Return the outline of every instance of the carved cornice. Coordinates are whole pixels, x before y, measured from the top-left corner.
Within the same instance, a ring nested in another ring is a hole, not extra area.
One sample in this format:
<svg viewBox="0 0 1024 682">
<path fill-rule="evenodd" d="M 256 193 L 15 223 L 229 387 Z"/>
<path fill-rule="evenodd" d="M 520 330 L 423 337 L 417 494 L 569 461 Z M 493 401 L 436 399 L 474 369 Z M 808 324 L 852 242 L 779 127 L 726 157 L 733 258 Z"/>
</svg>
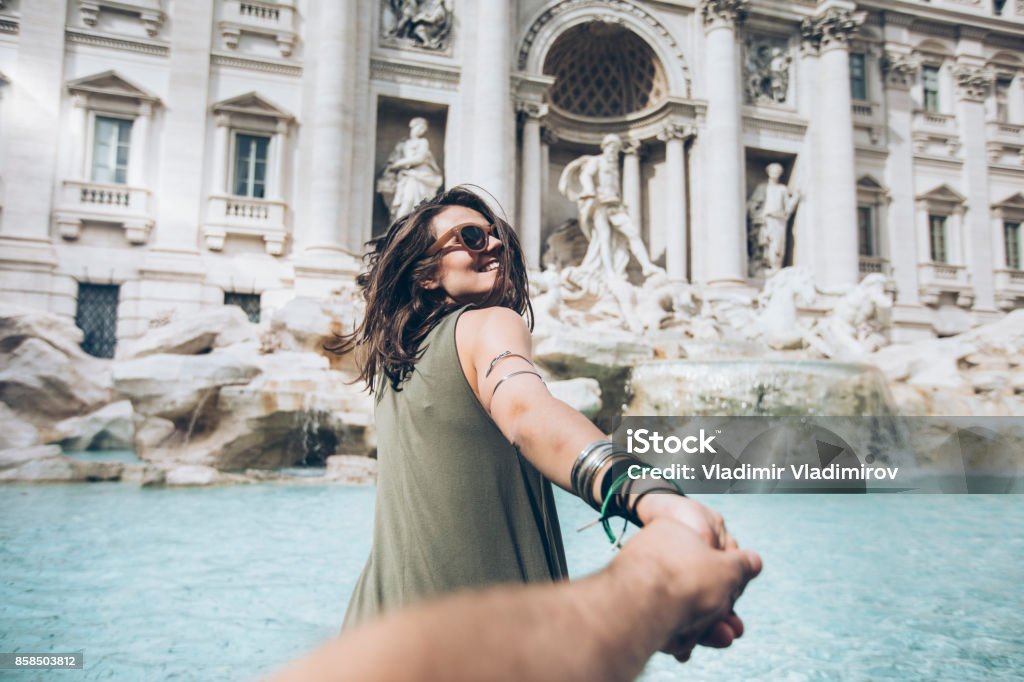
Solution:
<svg viewBox="0 0 1024 682">
<path fill-rule="evenodd" d="M 825 51 L 831 49 L 846 49 L 852 36 L 856 33 L 859 26 L 864 23 L 867 15 L 865 11 L 852 11 L 844 8 L 830 7 L 817 16 L 804 19 L 801 25 L 802 43 L 804 51 Z"/>
<path fill-rule="evenodd" d="M 401 62 L 379 59 L 371 59 L 370 71 L 372 79 L 390 81 L 399 83 L 438 87 L 451 90 L 456 88 L 460 80 L 460 70 L 452 67 L 430 65 L 407 62 Z"/>
<path fill-rule="evenodd" d="M 667 142 L 671 140 L 680 140 L 684 141 L 695 136 L 696 132 L 695 128 L 691 125 L 675 122 L 669 122 L 658 132 L 657 139 L 663 142 Z"/>
<path fill-rule="evenodd" d="M 705 31 L 720 27 L 734 27 L 743 23 L 748 13 L 749 7 L 749 0 L 701 0 L 700 8 Z"/>
<path fill-rule="evenodd" d="M 987 68 L 971 66 L 964 64 L 954 65 L 953 74 L 956 82 L 958 98 L 969 101 L 980 102 L 984 101 L 994 81 L 994 74 Z"/>
<path fill-rule="evenodd" d="M 908 90 L 916 80 L 920 65 L 920 61 L 914 55 L 889 52 L 886 52 L 881 61 L 881 68 L 887 87 L 895 89 Z"/>
<path fill-rule="evenodd" d="M 636 155 L 639 157 L 643 157 L 644 149 L 643 143 L 639 140 L 633 139 L 624 139 L 622 142 L 622 151 L 624 155 Z"/>
<path fill-rule="evenodd" d="M 541 131 L 541 139 L 544 144 L 550 146 L 556 145 L 561 140 L 555 131 L 548 127 L 543 127 Z"/>
<path fill-rule="evenodd" d="M 214 53 L 211 57 L 211 63 L 218 66 L 236 68 L 266 73 L 272 73 L 296 77 L 301 77 L 304 69 L 298 65 L 258 59 L 247 58 L 230 55 Z"/>
<path fill-rule="evenodd" d="M 165 57 L 169 55 L 170 51 L 169 44 L 141 39 L 131 39 L 103 34 L 92 31 L 68 28 L 65 33 L 66 40 L 71 43 L 101 47 L 123 51 Z"/>
</svg>

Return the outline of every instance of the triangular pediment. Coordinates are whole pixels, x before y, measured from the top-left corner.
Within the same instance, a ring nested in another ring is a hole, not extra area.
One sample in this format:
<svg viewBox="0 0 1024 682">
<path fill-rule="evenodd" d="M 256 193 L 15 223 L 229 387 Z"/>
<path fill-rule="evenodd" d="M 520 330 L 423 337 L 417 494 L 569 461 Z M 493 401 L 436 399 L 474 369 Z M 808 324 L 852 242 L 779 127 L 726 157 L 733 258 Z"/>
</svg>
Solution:
<svg viewBox="0 0 1024 682">
<path fill-rule="evenodd" d="M 1007 210 L 1024 211 L 1024 193 L 1018 192 L 1004 199 L 1000 202 L 993 205 L 993 208 L 997 208 Z"/>
<path fill-rule="evenodd" d="M 112 69 L 104 72 L 75 80 L 67 84 L 70 92 L 110 96 L 152 102 L 160 101 L 156 95 L 125 78 Z"/>
<path fill-rule="evenodd" d="M 959 193 L 947 184 L 943 184 L 926 193 L 917 196 L 916 199 L 922 201 L 943 202 L 957 204 L 962 204 L 966 203 L 966 197 Z"/>
<path fill-rule="evenodd" d="M 886 190 L 883 185 L 882 185 L 870 175 L 863 176 L 856 182 L 859 189 L 869 190 L 881 192 L 885 192 Z"/>
<path fill-rule="evenodd" d="M 212 108 L 215 113 L 234 113 L 288 120 L 293 119 L 292 115 L 268 99 L 253 91 L 214 104 Z"/>
</svg>

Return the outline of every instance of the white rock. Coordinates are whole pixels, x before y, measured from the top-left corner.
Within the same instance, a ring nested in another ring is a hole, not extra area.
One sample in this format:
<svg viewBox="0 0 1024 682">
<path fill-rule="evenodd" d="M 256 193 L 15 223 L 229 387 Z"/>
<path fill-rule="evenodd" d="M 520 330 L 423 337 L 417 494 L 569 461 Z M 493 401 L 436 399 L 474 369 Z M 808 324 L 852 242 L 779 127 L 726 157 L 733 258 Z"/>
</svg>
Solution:
<svg viewBox="0 0 1024 682">
<path fill-rule="evenodd" d="M 44 425 L 54 421 L 92 411 L 110 402 L 113 397 L 110 382 L 109 362 L 81 356 L 71 356 L 41 338 L 26 338 L 11 352 L 0 357 L 0 399 L 24 418 L 37 425 Z"/>
<path fill-rule="evenodd" d="M 138 358 L 161 354 L 173 354 L 190 355 L 206 353 L 216 347 L 228 345 L 245 340 L 258 341 L 259 327 L 251 323 L 239 306 L 225 305 L 211 308 L 185 316 L 173 317 L 163 325 L 153 327 L 137 339 L 121 344 L 118 350 L 118 358 Z"/>
<path fill-rule="evenodd" d="M 113 375 L 115 388 L 131 400 L 134 410 L 142 415 L 176 419 L 189 417 L 215 399 L 218 391 L 222 386 L 245 384 L 261 372 L 257 360 L 251 353 L 240 352 L 230 347 L 202 355 L 152 355 L 133 360 L 116 363 Z"/>
<path fill-rule="evenodd" d="M 84 416 L 70 418 L 57 424 L 54 428 L 53 442 L 58 442 L 67 450 L 101 450 L 132 449 L 134 432 L 132 407 L 130 401 L 123 400 L 111 404 Z"/>
<path fill-rule="evenodd" d="M 23 448 L 32 446 L 38 443 L 38 431 L 33 425 L 13 411 L 4 403 L 0 402 L 0 450 L 12 448 Z"/>
<path fill-rule="evenodd" d="M 548 388 L 553 396 L 566 403 L 589 418 L 593 418 L 602 408 L 600 384 L 594 379 L 583 377 L 559 381 L 552 381 L 548 383 Z"/>
<path fill-rule="evenodd" d="M 123 469 L 121 475 L 121 481 L 123 482 L 136 484 L 142 487 L 146 487 L 162 485 L 165 481 L 166 471 L 162 468 L 146 464 L 126 464 Z"/>
<path fill-rule="evenodd" d="M 83 332 L 68 319 L 52 314 L 3 303 L 0 306 L 0 347 L 6 352 L 11 352 L 26 339 L 32 338 L 41 339 L 52 346 L 63 355 L 75 358 L 88 358 L 87 354 L 80 348 L 84 337 Z"/>
<path fill-rule="evenodd" d="M 165 484 L 169 486 L 206 486 L 222 482 L 221 474 L 216 468 L 200 465 L 184 465 L 173 468 L 165 473 Z"/>
<path fill-rule="evenodd" d="M 63 455 L 59 447 L 52 445 L 0 451 L 0 481 L 15 482 L 41 482 L 118 480 L 124 465 L 118 462 L 89 462 L 76 460 Z"/>
<path fill-rule="evenodd" d="M 377 460 L 364 456 L 342 455 L 334 455 L 326 458 L 326 467 L 325 478 L 329 480 L 357 484 L 371 484 L 376 482 L 378 468 Z"/>
</svg>

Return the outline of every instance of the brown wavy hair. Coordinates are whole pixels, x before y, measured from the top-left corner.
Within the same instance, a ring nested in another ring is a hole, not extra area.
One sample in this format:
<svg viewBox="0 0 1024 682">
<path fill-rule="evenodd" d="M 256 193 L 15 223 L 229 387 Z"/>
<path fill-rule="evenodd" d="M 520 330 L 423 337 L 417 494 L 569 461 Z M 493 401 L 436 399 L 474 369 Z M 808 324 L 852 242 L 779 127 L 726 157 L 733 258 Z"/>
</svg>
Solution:
<svg viewBox="0 0 1024 682">
<path fill-rule="evenodd" d="M 460 206 L 476 210 L 495 228 L 494 234 L 504 245 L 498 256 L 500 267 L 492 289 L 486 297 L 473 303 L 478 307 L 507 307 L 526 317 L 532 331 L 533 315 L 528 293 L 528 283 L 524 258 L 518 237 L 507 221 L 497 213 L 469 185 L 459 185 L 441 193 L 417 206 L 413 211 L 392 223 L 384 234 L 367 242 L 368 252 L 362 257 L 368 269 L 356 278 L 366 303 L 365 317 L 352 333 L 339 336 L 339 343 L 326 349 L 339 354 L 355 351 L 360 373 L 356 380 L 362 380 L 373 393 L 379 394 L 385 378 L 396 391 L 414 369 L 415 364 L 425 349 L 420 346 L 428 334 L 445 316 L 463 305 L 450 299 L 444 289 L 426 289 L 423 284 L 435 276 L 444 250 L 429 257 L 424 255 L 436 238 L 431 229 L 433 219 L 449 206 Z"/>
</svg>

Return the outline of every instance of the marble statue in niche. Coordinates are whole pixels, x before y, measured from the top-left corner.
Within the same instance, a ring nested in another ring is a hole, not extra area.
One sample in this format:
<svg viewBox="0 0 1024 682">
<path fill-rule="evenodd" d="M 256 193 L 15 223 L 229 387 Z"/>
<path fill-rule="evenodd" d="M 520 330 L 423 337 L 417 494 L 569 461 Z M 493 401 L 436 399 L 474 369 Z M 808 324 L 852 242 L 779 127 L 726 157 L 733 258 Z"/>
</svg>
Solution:
<svg viewBox="0 0 1024 682">
<path fill-rule="evenodd" d="M 800 198 L 799 192 L 791 190 L 780 181 L 784 168 L 778 163 L 770 163 L 766 168 L 768 180 L 759 184 L 746 202 L 750 227 L 749 236 L 750 276 L 762 275 L 768 277 L 777 272 L 783 267 L 789 220 L 795 211 Z"/>
<path fill-rule="evenodd" d="M 397 143 L 377 181 L 377 190 L 383 197 L 389 208 L 390 217 L 392 221 L 408 213 L 422 201 L 435 195 L 443 183 L 443 176 L 430 149 L 428 140 L 424 137 L 428 128 L 427 121 L 421 117 L 415 117 L 409 121 L 409 137 Z"/>
<path fill-rule="evenodd" d="M 791 66 L 791 58 L 786 42 L 765 38 L 750 37 L 746 42 L 743 80 L 747 102 L 754 104 L 785 104 L 787 99 Z"/>
<path fill-rule="evenodd" d="M 447 49 L 453 21 L 452 0 L 385 0 L 382 4 L 382 36 L 386 39 L 394 40 L 401 44 L 432 50 L 442 50 Z"/>
</svg>

